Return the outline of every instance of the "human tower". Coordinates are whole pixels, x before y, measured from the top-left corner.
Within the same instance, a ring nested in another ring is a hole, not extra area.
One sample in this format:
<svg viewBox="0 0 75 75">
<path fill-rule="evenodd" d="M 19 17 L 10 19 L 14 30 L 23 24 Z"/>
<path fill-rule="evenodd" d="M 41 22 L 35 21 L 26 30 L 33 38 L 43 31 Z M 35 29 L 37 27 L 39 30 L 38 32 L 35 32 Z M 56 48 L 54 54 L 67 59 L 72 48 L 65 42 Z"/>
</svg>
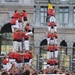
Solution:
<svg viewBox="0 0 75 75">
<path fill-rule="evenodd" d="M 48 27 L 47 40 L 47 49 L 46 47 L 47 53 L 47 66 L 49 66 L 53 68 L 53 67 L 57 65 L 58 67 L 58 48 L 57 43 L 58 37 L 57 30 L 57 26 L 55 16 L 55 10 L 54 10 L 52 5 L 49 1 L 48 5 L 48 9 L 47 12 L 49 19 L 48 23 Z"/>
<path fill-rule="evenodd" d="M 3 65 L 5 66 L 9 63 L 14 63 L 18 66 L 22 66 L 22 64 L 20 63 L 29 64 L 31 67 L 32 55 L 32 50 L 29 49 L 29 39 L 33 33 L 32 32 L 30 25 L 28 22 L 27 18 L 27 14 L 25 10 L 21 11 L 15 10 L 15 12 L 13 14 L 11 21 L 10 21 L 12 32 L 13 47 L 11 52 L 9 53 L 8 57 L 4 57 L 3 61 Z M 24 49 L 23 51 L 23 46 L 22 46 L 24 43 Z"/>
</svg>

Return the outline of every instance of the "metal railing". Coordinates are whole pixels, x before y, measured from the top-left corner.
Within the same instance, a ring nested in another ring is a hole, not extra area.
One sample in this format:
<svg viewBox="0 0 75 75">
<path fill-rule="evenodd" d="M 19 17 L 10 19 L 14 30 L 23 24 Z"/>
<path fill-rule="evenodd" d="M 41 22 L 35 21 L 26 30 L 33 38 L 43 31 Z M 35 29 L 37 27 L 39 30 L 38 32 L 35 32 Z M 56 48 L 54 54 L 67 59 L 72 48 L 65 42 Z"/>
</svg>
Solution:
<svg viewBox="0 0 75 75">
<path fill-rule="evenodd" d="M 52 2 L 50 3 L 55 3 L 66 2 L 71 3 L 75 3 L 75 0 L 49 0 Z M 33 1 L 39 3 L 42 2 L 47 2 L 48 4 L 48 0 L 35 0 Z"/>
</svg>

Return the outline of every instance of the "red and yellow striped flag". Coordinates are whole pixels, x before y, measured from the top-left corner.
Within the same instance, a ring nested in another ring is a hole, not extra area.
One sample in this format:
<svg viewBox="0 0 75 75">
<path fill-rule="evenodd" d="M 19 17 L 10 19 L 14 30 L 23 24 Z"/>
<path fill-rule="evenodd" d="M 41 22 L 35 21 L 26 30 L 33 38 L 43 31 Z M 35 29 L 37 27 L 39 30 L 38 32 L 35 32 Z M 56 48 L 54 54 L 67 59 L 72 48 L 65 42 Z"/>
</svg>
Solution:
<svg viewBox="0 0 75 75">
<path fill-rule="evenodd" d="M 51 3 L 50 2 L 49 0 L 48 5 L 48 9 L 53 9 L 53 7 Z"/>
</svg>

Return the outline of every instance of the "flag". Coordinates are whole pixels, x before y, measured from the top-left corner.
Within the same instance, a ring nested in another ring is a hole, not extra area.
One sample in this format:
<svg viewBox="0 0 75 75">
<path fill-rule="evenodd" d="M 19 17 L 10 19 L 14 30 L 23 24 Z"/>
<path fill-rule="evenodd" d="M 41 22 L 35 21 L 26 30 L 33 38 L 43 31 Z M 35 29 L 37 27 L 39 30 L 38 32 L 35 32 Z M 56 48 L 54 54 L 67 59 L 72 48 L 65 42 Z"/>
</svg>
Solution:
<svg viewBox="0 0 75 75">
<path fill-rule="evenodd" d="M 51 0 L 48 0 L 48 9 L 53 9 L 53 7 L 50 1 Z"/>
<path fill-rule="evenodd" d="M 50 17 L 48 13 L 49 8 L 50 9 L 53 9 L 53 7 L 50 1 L 51 0 L 48 0 L 48 9 L 47 7 L 48 11 L 47 9 L 47 15 L 46 22 L 48 22 Z"/>
</svg>

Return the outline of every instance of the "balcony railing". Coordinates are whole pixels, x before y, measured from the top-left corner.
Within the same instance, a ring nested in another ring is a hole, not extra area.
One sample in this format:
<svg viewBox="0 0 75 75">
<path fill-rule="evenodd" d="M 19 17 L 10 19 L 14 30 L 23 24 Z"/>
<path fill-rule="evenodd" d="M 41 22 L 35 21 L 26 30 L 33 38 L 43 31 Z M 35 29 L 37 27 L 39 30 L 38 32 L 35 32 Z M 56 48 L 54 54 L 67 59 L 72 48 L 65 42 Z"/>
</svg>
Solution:
<svg viewBox="0 0 75 75">
<path fill-rule="evenodd" d="M 5 2 L 19 2 L 19 0 L 5 0 Z"/>
<path fill-rule="evenodd" d="M 53 3 L 59 3 L 66 2 L 71 3 L 75 3 L 75 0 L 50 0 L 52 4 Z M 40 3 L 44 2 L 48 3 L 48 0 L 34 0 L 34 2 Z"/>
</svg>

